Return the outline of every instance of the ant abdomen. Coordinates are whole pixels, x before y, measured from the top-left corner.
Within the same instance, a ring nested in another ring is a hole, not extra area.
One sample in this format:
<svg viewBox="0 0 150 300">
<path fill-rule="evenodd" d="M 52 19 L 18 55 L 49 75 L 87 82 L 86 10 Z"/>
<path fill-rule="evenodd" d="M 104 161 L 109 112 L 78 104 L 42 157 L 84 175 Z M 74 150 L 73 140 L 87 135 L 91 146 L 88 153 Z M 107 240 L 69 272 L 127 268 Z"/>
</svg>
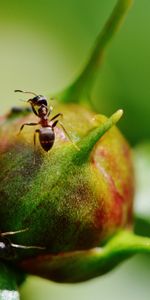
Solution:
<svg viewBox="0 0 150 300">
<path fill-rule="evenodd" d="M 55 140 L 55 136 L 54 131 L 51 127 L 42 127 L 44 128 L 40 128 L 39 131 L 39 137 L 40 143 L 43 149 L 47 152 L 51 149 L 53 145 Z"/>
</svg>

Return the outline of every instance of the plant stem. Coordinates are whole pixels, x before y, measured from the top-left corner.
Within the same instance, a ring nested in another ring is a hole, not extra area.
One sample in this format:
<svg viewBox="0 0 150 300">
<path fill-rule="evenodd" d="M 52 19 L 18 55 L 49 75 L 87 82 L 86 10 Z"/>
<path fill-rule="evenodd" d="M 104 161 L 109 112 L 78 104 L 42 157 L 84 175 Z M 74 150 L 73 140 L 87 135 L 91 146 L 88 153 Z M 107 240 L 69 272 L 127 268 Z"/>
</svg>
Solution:
<svg viewBox="0 0 150 300">
<path fill-rule="evenodd" d="M 3 300 L 7 299 L 18 300 L 20 299 L 19 294 L 17 290 L 16 276 L 15 275 L 13 271 L 5 264 L 1 262 L 0 265 L 0 299 Z"/>
<path fill-rule="evenodd" d="M 57 97 L 63 102 L 78 102 L 82 100 L 85 96 L 87 98 L 92 89 L 94 83 L 101 64 L 104 52 L 105 49 L 111 40 L 122 23 L 125 16 L 127 12 L 133 1 L 131 0 L 118 0 L 117 4 L 114 9 L 112 13 L 102 30 L 98 36 L 94 47 L 93 49 L 86 65 L 82 72 L 74 82 L 68 87 L 63 91 L 56 96 Z"/>
</svg>

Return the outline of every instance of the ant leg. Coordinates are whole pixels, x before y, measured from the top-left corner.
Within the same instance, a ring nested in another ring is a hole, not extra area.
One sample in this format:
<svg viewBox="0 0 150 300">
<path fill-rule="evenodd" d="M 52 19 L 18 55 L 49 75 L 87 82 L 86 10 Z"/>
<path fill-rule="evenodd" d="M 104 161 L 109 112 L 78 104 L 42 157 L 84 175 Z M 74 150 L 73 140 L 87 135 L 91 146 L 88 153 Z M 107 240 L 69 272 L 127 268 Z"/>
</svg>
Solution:
<svg viewBox="0 0 150 300">
<path fill-rule="evenodd" d="M 37 129 L 36 131 L 35 129 L 34 136 L 34 165 L 35 163 L 35 159 L 36 145 L 36 134 L 39 133 L 39 129 Z"/>
<path fill-rule="evenodd" d="M 29 246 L 19 245 L 11 243 L 11 246 L 16 248 L 27 249 L 40 249 L 44 250 L 45 248 L 46 247 L 36 246 Z M 2 233 L 0 233 L 0 236 L 5 237 L 3 236 L 14 235 L 20 233 L 25 232 L 29 230 L 29 228 L 25 228 L 27 229 L 17 230 L 19 231 L 13 231 Z"/>
<path fill-rule="evenodd" d="M 51 118 L 50 121 L 52 121 L 60 116 L 63 117 L 63 114 L 62 113 L 58 113 L 58 114 Z"/>
<path fill-rule="evenodd" d="M 80 149 L 72 140 L 70 136 L 61 122 L 59 120 L 59 123 L 64 132 L 70 141 L 77 150 L 80 151 Z"/>
<path fill-rule="evenodd" d="M 35 129 L 34 136 L 34 146 L 36 149 L 36 133 L 39 133 L 39 129 L 37 129 L 36 131 Z"/>
<path fill-rule="evenodd" d="M 52 128 L 53 128 L 57 125 L 58 121 L 65 134 L 76 149 L 79 151 L 80 149 L 72 140 L 70 136 L 63 125 L 59 120 L 57 120 L 53 123 Z"/>
<path fill-rule="evenodd" d="M 60 120 L 56 120 L 52 125 L 52 128 L 56 127 L 56 126 L 59 121 Z"/>
<path fill-rule="evenodd" d="M 53 109 L 53 107 L 51 105 L 48 110 L 47 116 L 48 118 L 51 113 Z"/>
<path fill-rule="evenodd" d="M 36 131 L 35 129 L 34 136 L 34 149 L 36 149 L 36 133 L 39 133 L 39 129 L 37 129 Z"/>
<path fill-rule="evenodd" d="M 19 135 L 20 133 L 23 129 L 25 125 L 32 126 L 39 125 L 39 123 L 26 123 L 22 124 L 22 126 L 20 128 Z"/>
<path fill-rule="evenodd" d="M 40 246 L 30 246 L 20 245 L 12 243 L 11 242 L 11 246 L 16 248 L 25 249 L 39 249 L 44 250 L 47 248 Z"/>
<path fill-rule="evenodd" d="M 29 228 L 25 228 L 27 229 L 17 230 L 19 231 L 13 231 L 2 233 L 0 233 L 0 236 L 3 236 L 1 237 L 9 235 L 14 235 L 20 233 L 25 232 L 29 230 Z"/>
<path fill-rule="evenodd" d="M 31 103 L 30 102 L 32 110 L 35 115 L 39 117 L 38 113 L 37 112 L 35 109 L 33 104 Z"/>
</svg>

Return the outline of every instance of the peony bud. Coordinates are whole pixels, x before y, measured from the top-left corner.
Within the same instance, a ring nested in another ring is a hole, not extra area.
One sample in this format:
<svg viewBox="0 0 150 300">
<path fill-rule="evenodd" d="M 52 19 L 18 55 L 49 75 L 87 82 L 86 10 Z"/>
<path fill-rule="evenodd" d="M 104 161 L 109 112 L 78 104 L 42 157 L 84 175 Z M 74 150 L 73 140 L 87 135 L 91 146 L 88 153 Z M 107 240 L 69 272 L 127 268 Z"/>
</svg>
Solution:
<svg viewBox="0 0 150 300">
<path fill-rule="evenodd" d="M 52 256 L 61 257 L 63 253 L 67 254 L 103 245 L 108 239 L 122 228 L 128 228 L 132 223 L 133 179 L 133 171 L 130 147 L 117 128 L 113 125 L 118 121 L 122 114 L 121 110 L 108 119 L 102 115 L 95 116 L 93 112 L 78 105 L 57 105 L 54 113 L 62 112 L 64 117 L 62 122 L 74 143 L 71 143 L 65 135 L 61 128 L 57 127 L 55 131 L 56 140 L 50 152 L 45 152 L 37 139 L 36 151 L 34 147 L 33 138 L 35 127 L 26 126 L 19 136 L 17 134 L 21 125 L 24 123 L 37 121 L 33 114 L 17 118 L 10 115 L 1 121 L 0 132 L 1 148 L 0 163 L 0 227 L 2 232 L 29 229 L 10 238 L 12 242 L 22 245 L 44 246 L 45 250 L 33 249 L 16 249 L 17 257 L 17 262 L 25 271 L 46 277 L 55 279 L 50 275 L 36 270 L 35 266 L 40 254 L 40 261 Z"/>
</svg>

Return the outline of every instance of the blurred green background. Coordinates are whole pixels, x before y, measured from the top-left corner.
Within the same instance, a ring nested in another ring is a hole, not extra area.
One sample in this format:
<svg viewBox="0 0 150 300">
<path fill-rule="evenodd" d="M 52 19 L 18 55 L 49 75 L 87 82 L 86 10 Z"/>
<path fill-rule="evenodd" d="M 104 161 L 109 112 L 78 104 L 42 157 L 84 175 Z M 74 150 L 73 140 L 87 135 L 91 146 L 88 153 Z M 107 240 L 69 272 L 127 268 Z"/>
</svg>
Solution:
<svg viewBox="0 0 150 300">
<path fill-rule="evenodd" d="M 57 1 L 52 0 L 12 1 L 1 1 L 0 18 L 0 34 L 1 44 L 0 51 L 1 113 L 7 110 L 9 105 L 18 104 L 18 96 L 13 93 L 14 88 L 31 90 L 46 94 L 52 93 L 60 90 L 70 83 L 79 73 L 85 64 L 96 37 L 115 4 L 117 0 L 111 0 L 107 1 L 103 0 L 71 0 Z M 116 35 L 107 52 L 107 56 L 100 71 L 92 96 L 93 106 L 99 111 L 108 114 L 112 113 L 117 108 L 122 107 L 125 111 L 125 115 L 120 125 L 130 142 L 134 144 L 141 140 L 149 137 L 150 83 L 150 36 L 148 31 L 150 24 L 149 12 L 150 10 L 150 2 L 147 0 L 136 0 L 125 22 L 120 31 Z"/>
<path fill-rule="evenodd" d="M 84 66 L 94 42 L 99 32 L 116 3 L 115 0 L 67 0 L 59 1 L 55 0 L 9 1 L 1 1 L 0 18 L 0 75 L 1 89 L 0 114 L 4 114 L 12 105 L 20 105 L 17 95 L 13 93 L 14 89 L 21 89 L 34 91 L 41 94 L 48 95 L 60 91 L 75 79 Z M 91 96 L 93 105 L 96 111 L 109 114 L 120 108 L 125 109 L 125 115 L 119 125 L 126 136 L 133 145 L 150 137 L 149 121 L 150 117 L 150 36 L 149 32 L 150 24 L 150 0 L 136 0 L 121 30 L 117 33 L 108 50 Z M 75 285 L 60 285 L 39 279 L 30 278 L 22 288 L 22 300 L 29 299 L 43 300 L 48 299 L 62 300 L 75 299 L 116 299 L 132 299 L 149 299 L 150 257 L 138 256 L 125 263 L 118 269 L 106 276 L 83 284 Z"/>
</svg>

